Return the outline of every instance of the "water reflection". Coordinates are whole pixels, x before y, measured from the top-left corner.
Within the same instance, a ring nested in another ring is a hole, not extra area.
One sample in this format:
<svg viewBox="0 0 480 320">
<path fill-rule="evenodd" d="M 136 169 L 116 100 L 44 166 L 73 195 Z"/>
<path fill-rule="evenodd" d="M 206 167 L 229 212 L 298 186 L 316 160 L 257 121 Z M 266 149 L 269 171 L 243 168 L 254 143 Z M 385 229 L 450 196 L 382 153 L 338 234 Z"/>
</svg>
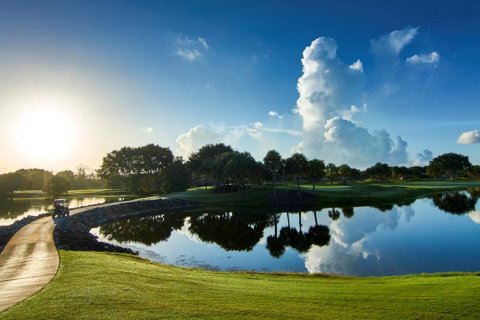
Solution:
<svg viewBox="0 0 480 320">
<path fill-rule="evenodd" d="M 446 193 L 434 195 L 431 197 L 435 206 L 443 211 L 448 213 L 462 215 L 474 210 L 478 199 L 478 193 L 456 192 L 448 192 Z"/>
<path fill-rule="evenodd" d="M 8 225 L 27 216 L 36 216 L 47 212 L 53 209 L 53 204 L 51 200 L 39 199 L 15 199 L 13 200 L 0 201 L 0 225 Z M 126 198 L 110 197 L 71 197 L 67 199 L 69 208 L 75 208 L 117 201 L 126 200 Z"/>
<path fill-rule="evenodd" d="M 139 250 L 141 255 L 162 262 L 192 266 L 206 266 L 226 270 L 233 269 L 323 272 L 353 275 L 389 275 L 424 272 L 455 271 L 480 271 L 480 210 L 476 205 L 479 195 L 463 192 L 452 192 L 412 202 L 378 208 L 366 207 L 330 208 L 316 211 L 257 214 L 236 210 L 229 212 L 205 212 L 177 214 L 163 214 L 152 217 L 116 222 L 93 231 L 102 239 L 127 246 L 135 250 Z"/>
</svg>

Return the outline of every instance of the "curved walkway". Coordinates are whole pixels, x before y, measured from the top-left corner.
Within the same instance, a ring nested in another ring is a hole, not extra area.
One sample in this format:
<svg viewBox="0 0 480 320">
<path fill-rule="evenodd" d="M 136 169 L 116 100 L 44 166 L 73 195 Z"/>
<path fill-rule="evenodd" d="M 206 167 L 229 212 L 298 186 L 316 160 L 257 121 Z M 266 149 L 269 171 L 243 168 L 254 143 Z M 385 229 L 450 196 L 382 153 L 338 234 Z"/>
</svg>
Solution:
<svg viewBox="0 0 480 320">
<path fill-rule="evenodd" d="M 53 238 L 53 232 L 55 225 L 51 216 L 47 216 L 36 220 L 20 229 L 9 241 L 0 255 L 0 313 L 31 296 L 40 290 L 51 281 L 56 274 L 59 266 L 59 258 Z M 114 202 L 112 203 L 95 205 L 73 209 L 70 212 L 71 215 L 100 207 L 105 207 L 118 204 L 119 202 Z M 120 202 L 123 203 L 153 199 L 158 198 L 157 196 Z"/>
<path fill-rule="evenodd" d="M 0 312 L 31 296 L 48 284 L 55 275 L 58 269 L 59 263 L 59 259 L 53 238 L 53 234 L 54 224 L 51 217 L 49 216 L 37 220 L 25 226 L 16 233 L 9 241 L 0 255 Z"/>
</svg>

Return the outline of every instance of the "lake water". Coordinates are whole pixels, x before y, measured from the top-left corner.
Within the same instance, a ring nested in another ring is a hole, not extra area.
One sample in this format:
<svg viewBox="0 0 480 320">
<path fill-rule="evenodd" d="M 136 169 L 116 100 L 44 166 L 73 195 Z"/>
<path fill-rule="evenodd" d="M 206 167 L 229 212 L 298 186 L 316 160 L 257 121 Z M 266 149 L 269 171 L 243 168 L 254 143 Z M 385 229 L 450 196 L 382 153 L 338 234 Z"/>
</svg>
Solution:
<svg viewBox="0 0 480 320">
<path fill-rule="evenodd" d="M 39 215 L 53 209 L 53 202 L 43 199 L 17 199 L 10 201 L 4 201 L 0 202 L 0 225 L 9 225 L 18 220 L 30 215 L 35 216 Z M 125 197 L 71 197 L 67 198 L 69 208 L 76 208 L 86 206 L 118 201 L 125 200 Z"/>
<path fill-rule="evenodd" d="M 430 272 L 459 271 L 480 271 L 480 209 L 478 203 L 478 193 L 455 192 L 417 200 L 410 204 L 387 206 L 382 207 L 334 208 L 316 211 L 269 214 L 262 215 L 239 211 L 225 212 L 173 213 L 131 219 L 113 223 L 91 230 L 100 240 L 137 250 L 142 257 L 159 262 L 176 265 L 221 270 L 245 270 L 268 271 L 319 272 L 364 276 L 391 275 Z"/>
</svg>

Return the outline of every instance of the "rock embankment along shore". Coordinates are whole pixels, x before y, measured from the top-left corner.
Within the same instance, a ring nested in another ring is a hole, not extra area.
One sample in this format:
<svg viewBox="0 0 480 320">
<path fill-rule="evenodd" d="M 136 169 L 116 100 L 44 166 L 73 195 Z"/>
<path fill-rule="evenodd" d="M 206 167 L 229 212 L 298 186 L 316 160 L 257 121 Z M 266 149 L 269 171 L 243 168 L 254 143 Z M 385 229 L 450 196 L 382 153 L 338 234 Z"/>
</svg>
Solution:
<svg viewBox="0 0 480 320">
<path fill-rule="evenodd" d="M 55 218 L 54 238 L 57 249 L 62 250 L 103 251 L 130 253 L 136 253 L 129 249 L 98 241 L 97 237 L 90 233 L 91 229 L 106 224 L 136 216 L 145 216 L 153 214 L 188 210 L 200 207 L 199 203 L 183 200 L 157 199 L 151 200 L 134 201 L 105 206 L 96 207 L 65 218 Z"/>
</svg>

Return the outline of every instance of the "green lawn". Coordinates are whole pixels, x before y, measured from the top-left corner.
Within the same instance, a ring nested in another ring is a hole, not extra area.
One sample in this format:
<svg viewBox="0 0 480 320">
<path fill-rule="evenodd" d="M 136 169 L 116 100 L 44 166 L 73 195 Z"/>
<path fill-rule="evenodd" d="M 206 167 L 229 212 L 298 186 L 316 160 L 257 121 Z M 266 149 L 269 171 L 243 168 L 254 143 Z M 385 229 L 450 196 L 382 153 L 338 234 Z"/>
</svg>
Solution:
<svg viewBox="0 0 480 320">
<path fill-rule="evenodd" d="M 451 190 L 463 190 L 474 187 L 480 187 L 480 181 L 451 181 L 445 180 L 439 181 L 426 180 L 422 181 L 410 181 L 406 182 L 402 181 L 394 182 L 389 181 L 380 183 L 376 182 L 364 182 L 354 183 L 346 185 L 325 183 L 317 185 L 315 190 L 312 190 L 312 184 L 301 183 L 301 190 L 306 192 L 313 193 L 316 197 L 311 201 L 320 207 L 328 207 L 381 205 L 399 203 L 439 192 Z M 190 200 L 202 202 L 207 205 L 220 206 L 269 206 L 268 199 L 273 191 L 273 186 L 254 186 L 245 191 L 222 194 L 215 193 L 213 187 L 206 190 L 203 188 L 192 188 L 185 192 L 181 192 L 168 195 L 168 197 L 173 198 Z M 285 190 L 285 186 L 281 184 L 276 187 L 279 193 Z M 296 184 L 290 183 L 287 188 L 291 190 L 296 190 Z"/>
<path fill-rule="evenodd" d="M 480 289 L 480 273 L 423 275 L 375 278 L 351 278 L 307 275 L 301 274 L 273 274 L 217 272 L 180 268 L 152 263 L 133 256 L 91 252 L 75 252 L 61 251 L 61 266 L 56 278 L 40 293 L 0 315 L 1 319 L 68 319 L 72 318 L 93 319 L 181 319 L 192 318 L 231 319 L 285 318 L 306 319 L 318 318 L 331 319 L 480 319 L 478 296 Z"/>
</svg>

